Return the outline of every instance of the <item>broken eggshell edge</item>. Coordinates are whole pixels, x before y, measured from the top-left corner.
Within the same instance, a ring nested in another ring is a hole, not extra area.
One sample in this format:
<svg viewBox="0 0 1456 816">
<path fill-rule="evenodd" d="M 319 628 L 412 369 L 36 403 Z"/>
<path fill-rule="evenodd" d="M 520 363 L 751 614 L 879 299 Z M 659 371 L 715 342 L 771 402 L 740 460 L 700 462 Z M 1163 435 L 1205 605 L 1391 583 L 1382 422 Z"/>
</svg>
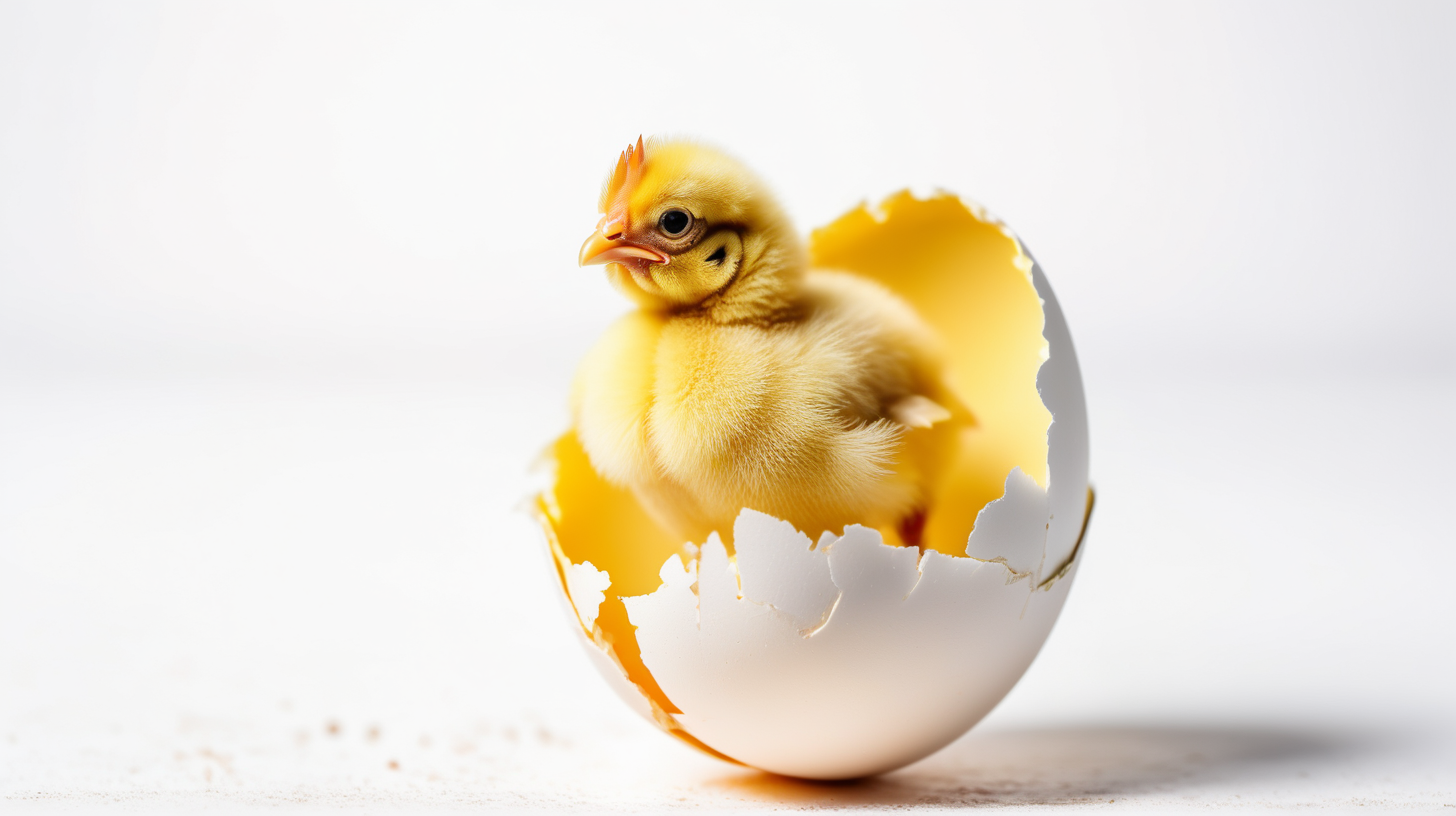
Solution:
<svg viewBox="0 0 1456 816">
<path fill-rule="evenodd" d="M 588 562 L 573 564 L 556 552 L 560 577 L 592 662 L 629 706 L 664 729 L 721 758 L 786 775 L 817 779 L 845 779 L 880 773 L 917 761 L 955 740 L 993 709 L 1028 669 L 1054 624 L 1076 572 L 1089 506 L 1086 408 L 1079 369 L 1064 318 L 1042 270 L 1017 241 L 1042 306 L 1048 355 L 1037 374 L 1037 391 L 1053 419 L 1048 431 L 1048 489 L 1017 468 L 1008 473 L 1004 494 L 981 510 L 967 545 L 967 558 L 886 545 L 877 531 L 854 525 L 814 543 L 783 520 L 745 509 L 734 523 L 735 558 L 730 558 L 715 534 L 703 543 L 696 559 L 668 558 L 660 571 L 661 585 L 650 594 L 623 599 L 646 667 L 676 711 L 666 712 L 631 681 L 605 645 L 588 636 L 611 579 Z"/>
</svg>

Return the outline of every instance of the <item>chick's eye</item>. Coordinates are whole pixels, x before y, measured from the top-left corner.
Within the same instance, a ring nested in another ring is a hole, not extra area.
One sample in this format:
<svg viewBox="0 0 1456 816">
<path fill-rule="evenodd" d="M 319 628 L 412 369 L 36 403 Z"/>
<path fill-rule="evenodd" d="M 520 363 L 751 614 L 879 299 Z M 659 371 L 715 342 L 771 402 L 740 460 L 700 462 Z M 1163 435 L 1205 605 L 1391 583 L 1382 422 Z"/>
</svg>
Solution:
<svg viewBox="0 0 1456 816">
<path fill-rule="evenodd" d="M 679 236 L 686 232 L 692 221 L 691 216 L 679 209 L 672 209 L 662 214 L 659 220 L 659 226 L 664 233 L 671 237 Z"/>
</svg>

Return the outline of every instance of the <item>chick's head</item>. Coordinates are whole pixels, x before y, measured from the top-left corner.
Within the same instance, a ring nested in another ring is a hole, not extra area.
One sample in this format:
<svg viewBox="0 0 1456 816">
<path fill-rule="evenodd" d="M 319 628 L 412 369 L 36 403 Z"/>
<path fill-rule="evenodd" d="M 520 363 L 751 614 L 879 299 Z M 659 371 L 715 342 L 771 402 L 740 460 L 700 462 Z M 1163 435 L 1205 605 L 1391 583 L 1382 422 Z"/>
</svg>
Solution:
<svg viewBox="0 0 1456 816">
<path fill-rule="evenodd" d="M 662 311 L 704 307 L 724 319 L 746 319 L 787 299 L 805 264 L 803 246 L 765 186 L 739 162 L 712 148 L 686 141 L 644 141 L 639 137 L 621 156 L 603 188 L 599 205 L 602 218 L 579 252 L 580 265 L 605 264 L 610 282 L 643 307 Z"/>
</svg>

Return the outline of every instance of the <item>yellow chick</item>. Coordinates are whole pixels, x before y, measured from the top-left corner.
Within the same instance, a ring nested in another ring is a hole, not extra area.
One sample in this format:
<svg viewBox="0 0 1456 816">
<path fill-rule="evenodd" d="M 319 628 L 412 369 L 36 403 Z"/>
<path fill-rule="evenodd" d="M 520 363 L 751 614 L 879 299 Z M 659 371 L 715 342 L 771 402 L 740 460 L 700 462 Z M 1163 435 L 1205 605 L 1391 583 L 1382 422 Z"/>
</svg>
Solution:
<svg viewBox="0 0 1456 816">
<path fill-rule="evenodd" d="M 953 455 L 960 429 L 973 424 L 970 414 L 943 383 L 943 367 L 932 332 L 909 306 L 876 283 L 846 273 L 808 269 L 806 246 L 764 184 L 741 164 L 715 149 L 684 141 L 641 141 L 621 155 L 599 199 L 602 218 L 579 252 L 580 265 L 605 264 L 610 282 L 640 306 L 611 327 L 583 362 L 574 385 L 572 407 L 577 434 L 595 469 L 607 480 L 629 489 L 666 530 L 699 543 L 714 529 L 727 538 L 738 513 L 748 507 L 787 520 L 812 537 L 855 523 L 878 527 L 892 540 L 918 546 L 937 471 Z"/>
</svg>

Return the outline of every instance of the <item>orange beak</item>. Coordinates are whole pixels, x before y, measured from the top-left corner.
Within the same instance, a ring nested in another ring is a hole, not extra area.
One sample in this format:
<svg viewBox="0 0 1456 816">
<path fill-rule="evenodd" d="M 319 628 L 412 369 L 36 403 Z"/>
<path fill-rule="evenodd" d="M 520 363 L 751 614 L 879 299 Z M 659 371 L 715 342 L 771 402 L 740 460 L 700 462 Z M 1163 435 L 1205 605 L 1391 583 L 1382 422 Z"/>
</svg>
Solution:
<svg viewBox="0 0 1456 816">
<path fill-rule="evenodd" d="M 656 250 L 619 239 L 620 232 L 614 232 L 612 238 L 605 234 L 606 229 L 615 229 L 615 221 L 610 224 L 604 224 L 602 229 L 591 234 L 582 246 L 578 258 L 580 266 L 626 262 L 632 260 L 663 264 L 668 263 L 670 259 Z"/>
</svg>

